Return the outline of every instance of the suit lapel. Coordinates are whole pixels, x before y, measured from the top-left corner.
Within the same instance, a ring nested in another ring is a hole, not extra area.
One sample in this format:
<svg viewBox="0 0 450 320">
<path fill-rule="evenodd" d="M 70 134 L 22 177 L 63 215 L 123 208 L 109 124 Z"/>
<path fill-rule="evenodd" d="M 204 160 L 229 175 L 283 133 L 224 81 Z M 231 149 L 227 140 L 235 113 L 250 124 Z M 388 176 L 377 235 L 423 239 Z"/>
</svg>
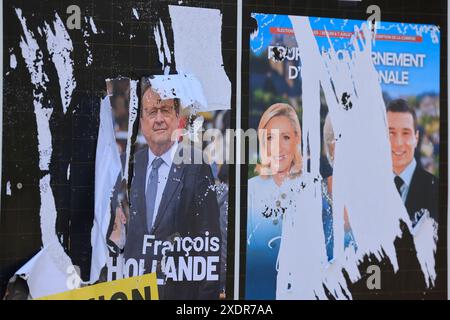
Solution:
<svg viewBox="0 0 450 320">
<path fill-rule="evenodd" d="M 157 215 L 152 230 L 153 232 L 158 227 L 161 222 L 163 217 L 165 214 L 166 209 L 172 198 L 177 192 L 177 189 L 183 185 L 183 180 L 182 182 L 184 167 L 185 169 L 185 164 L 172 164 L 168 177 L 167 183 L 163 192 Z"/>
<path fill-rule="evenodd" d="M 145 196 L 146 178 L 147 169 L 148 161 L 148 149 L 146 148 L 142 153 L 140 159 L 135 159 L 134 166 L 135 164 L 135 174 L 133 178 L 135 180 L 131 183 L 135 183 L 135 187 L 133 188 L 134 196 L 136 217 L 139 221 L 139 224 L 143 226 L 147 226 L 147 220 Z M 148 227 L 144 227 L 145 231 Z"/>
<path fill-rule="evenodd" d="M 417 164 L 412 177 L 405 205 L 409 214 L 410 218 L 413 219 L 415 207 L 417 200 L 421 198 L 421 192 L 420 187 L 421 189 L 420 176 L 420 169 L 419 164 Z"/>
</svg>

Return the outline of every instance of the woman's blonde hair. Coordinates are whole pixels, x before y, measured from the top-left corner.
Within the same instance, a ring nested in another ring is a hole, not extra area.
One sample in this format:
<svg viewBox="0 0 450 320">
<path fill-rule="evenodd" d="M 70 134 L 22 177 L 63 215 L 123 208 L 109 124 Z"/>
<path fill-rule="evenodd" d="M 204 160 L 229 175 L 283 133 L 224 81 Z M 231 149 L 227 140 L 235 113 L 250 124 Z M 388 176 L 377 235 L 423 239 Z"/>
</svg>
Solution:
<svg viewBox="0 0 450 320">
<path fill-rule="evenodd" d="M 284 116 L 288 118 L 299 142 L 295 152 L 289 175 L 291 178 L 300 175 L 302 171 L 302 156 L 300 151 L 301 135 L 301 129 L 297 114 L 295 110 L 291 105 L 284 103 L 277 103 L 270 106 L 263 114 L 260 120 L 258 128 L 259 153 L 260 157 L 260 163 L 257 164 L 255 170 L 261 177 L 266 177 L 272 175 L 270 167 L 270 159 L 268 159 L 266 147 L 267 133 L 266 126 L 271 119 L 278 116 Z"/>
</svg>

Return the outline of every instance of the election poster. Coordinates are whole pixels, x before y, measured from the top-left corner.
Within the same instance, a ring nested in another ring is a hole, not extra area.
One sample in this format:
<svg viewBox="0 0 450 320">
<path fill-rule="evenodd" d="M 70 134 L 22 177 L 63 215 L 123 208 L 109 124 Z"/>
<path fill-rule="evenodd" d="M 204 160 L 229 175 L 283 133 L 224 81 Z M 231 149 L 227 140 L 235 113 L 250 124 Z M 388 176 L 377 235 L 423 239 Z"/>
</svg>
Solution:
<svg viewBox="0 0 450 320">
<path fill-rule="evenodd" d="M 245 299 L 287 300 L 298 299 L 351 299 L 368 298 L 375 290 L 378 298 L 446 298 L 445 289 L 446 277 L 439 270 L 447 267 L 436 259 L 437 244 L 447 240 L 439 238 L 442 219 L 447 213 L 438 201 L 447 194 L 440 194 L 440 109 L 440 88 L 441 34 L 439 26 L 401 22 L 359 20 L 258 13 L 250 15 L 252 29 L 249 40 L 249 88 L 248 127 L 258 131 L 258 146 L 248 150 L 254 164 L 248 166 L 248 180 L 245 285 Z"/>
<path fill-rule="evenodd" d="M 8 29 L 4 36 L 3 148 L 0 229 L 0 297 L 9 300 L 43 299 L 128 300 L 213 300 L 230 298 L 227 288 L 229 175 L 228 165 L 217 156 L 217 152 L 226 146 L 221 139 L 223 131 L 231 128 L 235 38 L 224 31 L 236 19 L 219 1 L 206 4 L 194 2 L 128 1 L 118 2 L 102 1 L 73 3 L 66 1 L 23 2 L 4 1 L 4 22 Z"/>
</svg>

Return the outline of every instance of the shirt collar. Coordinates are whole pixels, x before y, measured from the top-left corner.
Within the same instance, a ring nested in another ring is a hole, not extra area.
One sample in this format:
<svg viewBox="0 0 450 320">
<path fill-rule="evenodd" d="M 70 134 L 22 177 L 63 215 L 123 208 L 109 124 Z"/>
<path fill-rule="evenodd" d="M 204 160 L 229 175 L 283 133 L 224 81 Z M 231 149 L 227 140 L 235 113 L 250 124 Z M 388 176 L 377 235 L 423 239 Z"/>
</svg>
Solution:
<svg viewBox="0 0 450 320">
<path fill-rule="evenodd" d="M 167 166 L 171 167 L 173 160 L 175 154 L 178 147 L 178 142 L 174 142 L 171 147 L 163 154 L 160 157 L 164 162 Z M 157 156 L 152 152 L 150 148 L 148 148 L 148 155 L 149 159 L 148 163 L 148 167 L 150 167 L 153 161 Z"/>
<path fill-rule="evenodd" d="M 413 174 L 417 165 L 415 158 L 413 158 L 413 159 L 404 170 L 400 173 L 400 177 L 404 182 L 407 186 L 410 186 Z"/>
</svg>

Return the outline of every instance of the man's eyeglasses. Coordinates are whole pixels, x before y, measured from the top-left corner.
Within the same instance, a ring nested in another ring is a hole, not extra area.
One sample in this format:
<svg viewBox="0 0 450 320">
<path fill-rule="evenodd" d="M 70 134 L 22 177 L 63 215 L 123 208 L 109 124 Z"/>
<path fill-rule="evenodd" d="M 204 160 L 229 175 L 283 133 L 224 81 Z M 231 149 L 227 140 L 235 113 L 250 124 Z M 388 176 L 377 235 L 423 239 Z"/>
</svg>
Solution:
<svg viewBox="0 0 450 320">
<path fill-rule="evenodd" d="M 174 107 L 165 106 L 160 108 L 155 108 L 144 110 L 144 115 L 148 118 L 153 119 L 157 117 L 158 111 L 160 111 L 163 117 L 171 117 L 174 113 Z"/>
</svg>

